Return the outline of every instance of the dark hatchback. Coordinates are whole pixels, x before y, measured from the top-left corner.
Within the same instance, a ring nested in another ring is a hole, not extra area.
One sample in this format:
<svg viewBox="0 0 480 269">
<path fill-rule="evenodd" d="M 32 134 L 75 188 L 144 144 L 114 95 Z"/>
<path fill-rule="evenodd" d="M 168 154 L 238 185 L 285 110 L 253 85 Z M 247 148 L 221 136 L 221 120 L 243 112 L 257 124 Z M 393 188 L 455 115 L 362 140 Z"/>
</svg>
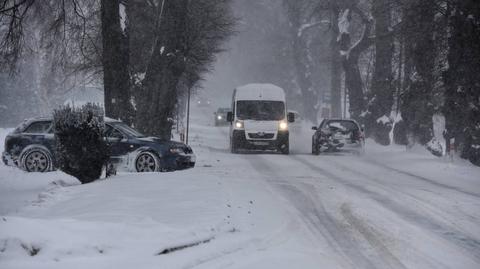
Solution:
<svg viewBox="0 0 480 269">
<path fill-rule="evenodd" d="M 318 128 L 315 126 L 311 128 L 316 131 L 315 132 L 312 137 L 312 154 L 317 155 L 324 152 L 349 151 L 360 154 L 365 154 L 365 141 L 363 129 L 354 119 L 324 119 Z"/>
<path fill-rule="evenodd" d="M 106 120 L 105 125 L 105 137 L 110 149 L 110 161 L 120 168 L 124 168 L 131 171 L 144 172 L 167 171 L 180 170 L 194 167 L 195 163 L 195 156 L 192 150 L 188 145 L 179 142 L 162 140 L 155 137 L 147 137 L 120 121 L 110 120 Z M 55 143 L 52 125 L 52 120 L 47 118 L 27 119 L 5 138 L 5 145 L 2 157 L 3 162 L 8 165 L 15 165 L 29 172 L 41 172 L 50 171 L 55 169 Z"/>
</svg>

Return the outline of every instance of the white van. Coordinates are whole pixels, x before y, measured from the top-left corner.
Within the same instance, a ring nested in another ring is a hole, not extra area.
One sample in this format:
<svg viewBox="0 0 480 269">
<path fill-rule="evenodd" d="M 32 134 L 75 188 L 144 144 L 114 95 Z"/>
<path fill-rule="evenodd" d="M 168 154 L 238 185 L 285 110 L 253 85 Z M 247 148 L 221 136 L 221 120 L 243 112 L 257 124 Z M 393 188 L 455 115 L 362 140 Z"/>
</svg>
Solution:
<svg viewBox="0 0 480 269">
<path fill-rule="evenodd" d="M 294 117 L 293 113 L 287 113 L 284 89 L 271 84 L 249 84 L 237 88 L 233 91 L 232 102 L 232 109 L 227 116 L 227 120 L 231 122 L 230 133 L 230 147 L 232 153 L 237 153 L 239 149 L 275 150 L 285 154 L 289 154 L 289 136 L 288 123 L 294 121 Z"/>
</svg>

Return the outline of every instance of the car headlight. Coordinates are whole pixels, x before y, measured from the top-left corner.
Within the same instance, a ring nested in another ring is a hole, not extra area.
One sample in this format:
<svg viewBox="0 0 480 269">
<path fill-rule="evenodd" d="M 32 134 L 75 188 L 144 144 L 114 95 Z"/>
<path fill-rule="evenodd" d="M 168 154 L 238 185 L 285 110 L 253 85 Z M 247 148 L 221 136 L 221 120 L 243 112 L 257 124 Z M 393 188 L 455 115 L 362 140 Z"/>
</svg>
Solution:
<svg viewBox="0 0 480 269">
<path fill-rule="evenodd" d="M 235 124 L 235 128 L 239 129 L 243 129 L 244 127 L 243 121 L 236 121 Z"/>
<path fill-rule="evenodd" d="M 182 148 L 170 148 L 170 153 L 176 154 L 180 154 L 184 153 L 184 149 Z"/>
<path fill-rule="evenodd" d="M 220 115 L 216 117 L 218 118 L 216 119 L 221 120 L 222 118 L 222 116 Z"/>
<path fill-rule="evenodd" d="M 282 120 L 279 124 L 279 130 L 284 131 L 288 130 L 288 126 L 287 122 L 283 121 Z"/>
</svg>

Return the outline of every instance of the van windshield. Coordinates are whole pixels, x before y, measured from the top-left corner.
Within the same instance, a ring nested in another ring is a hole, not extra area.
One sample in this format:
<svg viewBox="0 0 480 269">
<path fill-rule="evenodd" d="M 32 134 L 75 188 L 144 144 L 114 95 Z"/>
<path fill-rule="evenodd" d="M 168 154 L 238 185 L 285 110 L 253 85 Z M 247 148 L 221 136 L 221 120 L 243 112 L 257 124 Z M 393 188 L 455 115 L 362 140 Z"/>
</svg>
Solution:
<svg viewBox="0 0 480 269">
<path fill-rule="evenodd" d="M 237 109 L 236 107 L 237 118 L 243 120 L 281 120 L 285 118 L 285 107 L 284 102 L 280 101 L 268 101 L 251 100 L 247 101 L 237 101 Z"/>
</svg>

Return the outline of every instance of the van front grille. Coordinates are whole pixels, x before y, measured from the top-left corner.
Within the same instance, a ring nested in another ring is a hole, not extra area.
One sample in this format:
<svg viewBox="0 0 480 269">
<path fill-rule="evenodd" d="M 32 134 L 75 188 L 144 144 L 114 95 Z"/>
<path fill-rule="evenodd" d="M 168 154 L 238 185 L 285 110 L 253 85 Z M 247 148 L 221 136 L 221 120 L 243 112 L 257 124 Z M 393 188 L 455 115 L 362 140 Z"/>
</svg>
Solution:
<svg viewBox="0 0 480 269">
<path fill-rule="evenodd" d="M 272 139 L 274 137 L 274 133 L 264 133 L 258 132 L 260 133 L 248 133 L 249 138 L 254 139 Z"/>
</svg>

